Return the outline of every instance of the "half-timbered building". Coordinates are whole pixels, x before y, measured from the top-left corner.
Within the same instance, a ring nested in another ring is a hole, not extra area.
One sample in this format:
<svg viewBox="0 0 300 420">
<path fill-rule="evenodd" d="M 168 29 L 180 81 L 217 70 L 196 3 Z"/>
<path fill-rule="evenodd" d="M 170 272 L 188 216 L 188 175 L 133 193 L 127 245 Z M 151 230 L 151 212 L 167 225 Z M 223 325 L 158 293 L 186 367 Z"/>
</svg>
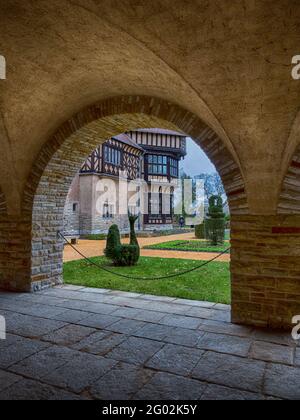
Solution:
<svg viewBox="0 0 300 420">
<path fill-rule="evenodd" d="M 127 211 L 139 214 L 138 230 L 172 229 L 174 220 L 174 198 L 178 187 L 179 169 L 179 162 L 186 154 L 186 138 L 183 134 L 167 130 L 153 129 L 142 129 L 128 132 L 112 138 L 101 145 L 88 157 L 74 181 L 69 192 L 65 208 L 65 234 L 70 235 L 82 235 L 102 233 L 106 233 L 110 225 L 115 223 L 119 225 L 121 231 L 125 232 L 129 229 Z"/>
</svg>

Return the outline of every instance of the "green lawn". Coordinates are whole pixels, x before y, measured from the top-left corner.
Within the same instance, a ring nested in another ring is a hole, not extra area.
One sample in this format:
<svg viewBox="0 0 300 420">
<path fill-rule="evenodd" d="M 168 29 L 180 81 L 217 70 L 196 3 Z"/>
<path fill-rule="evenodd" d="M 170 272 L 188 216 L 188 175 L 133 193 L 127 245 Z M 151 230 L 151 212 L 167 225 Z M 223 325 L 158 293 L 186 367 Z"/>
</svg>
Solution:
<svg viewBox="0 0 300 420">
<path fill-rule="evenodd" d="M 230 243 L 226 241 L 223 245 L 215 246 L 211 246 L 210 243 L 204 240 L 195 240 L 191 241 L 187 240 L 176 240 L 148 246 L 143 249 L 162 250 L 187 251 L 194 252 L 213 252 L 220 253 L 224 251 L 230 247 Z"/>
<path fill-rule="evenodd" d="M 90 265 L 83 260 L 69 262 L 64 264 L 64 279 L 66 284 L 81 285 L 96 288 L 104 288 L 163 296 L 167 296 L 228 304 L 230 303 L 230 285 L 229 264 L 222 262 L 214 262 L 203 268 L 191 273 L 171 279 L 159 280 L 135 280 L 119 278 L 112 274 L 106 273 L 96 267 Z M 111 266 L 108 260 L 104 257 L 97 257 L 91 259 L 115 272 L 138 277 L 157 277 L 181 272 L 197 266 L 201 265 L 201 261 L 175 259 L 148 258 L 141 257 L 138 265 L 134 267 L 125 267 L 119 268 Z"/>
</svg>

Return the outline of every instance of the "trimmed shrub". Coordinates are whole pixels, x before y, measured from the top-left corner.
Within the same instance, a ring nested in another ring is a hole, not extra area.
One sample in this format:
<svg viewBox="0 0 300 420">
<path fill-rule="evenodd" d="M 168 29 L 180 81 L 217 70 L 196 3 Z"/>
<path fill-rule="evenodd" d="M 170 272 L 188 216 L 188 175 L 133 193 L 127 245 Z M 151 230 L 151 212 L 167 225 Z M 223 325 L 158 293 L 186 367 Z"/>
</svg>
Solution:
<svg viewBox="0 0 300 420">
<path fill-rule="evenodd" d="M 112 225 L 109 230 L 107 238 L 107 243 L 106 248 L 104 252 L 106 257 L 112 259 L 114 259 L 116 250 L 117 247 L 121 246 L 120 232 L 118 226 L 116 225 Z"/>
<path fill-rule="evenodd" d="M 136 235 L 135 228 L 135 223 L 138 219 L 138 216 L 130 215 L 129 214 L 130 231 L 130 245 L 135 246 L 138 248 L 138 260 L 140 256 L 140 248 L 138 240 Z"/>
<path fill-rule="evenodd" d="M 225 235 L 225 215 L 223 211 L 223 202 L 222 197 L 218 196 L 212 196 L 209 200 L 209 210 L 207 215 L 208 217 L 205 222 L 205 228 L 207 237 L 211 242 L 212 246 L 216 246 L 221 243 L 224 243 Z"/>
<path fill-rule="evenodd" d="M 195 229 L 195 234 L 196 238 L 201 239 L 205 239 L 205 227 L 204 223 L 201 224 L 196 226 Z"/>
<path fill-rule="evenodd" d="M 113 259 L 114 265 L 119 266 L 132 266 L 136 265 L 139 259 L 139 253 L 140 255 L 139 247 L 135 245 L 120 245 L 115 248 L 115 250 Z"/>
</svg>

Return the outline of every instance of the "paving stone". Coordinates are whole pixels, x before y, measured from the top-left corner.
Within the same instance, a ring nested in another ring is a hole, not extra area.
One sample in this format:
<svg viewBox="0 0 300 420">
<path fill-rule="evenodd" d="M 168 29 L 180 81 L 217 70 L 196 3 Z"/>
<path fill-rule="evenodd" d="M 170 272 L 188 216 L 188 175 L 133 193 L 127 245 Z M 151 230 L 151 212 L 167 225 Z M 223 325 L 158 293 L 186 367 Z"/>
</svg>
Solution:
<svg viewBox="0 0 300 420">
<path fill-rule="evenodd" d="M 167 297 L 152 295 L 147 294 L 143 294 L 139 297 L 142 299 L 153 301 L 164 302 L 175 302 L 177 299 L 173 297 Z"/>
<path fill-rule="evenodd" d="M 261 342 L 254 342 L 251 348 L 250 356 L 254 359 L 267 361 L 268 362 L 281 363 L 291 365 L 293 364 L 294 353 L 294 349 L 291 347 L 278 345 L 271 343 L 264 342 L 260 341 Z"/>
<path fill-rule="evenodd" d="M 133 365 L 131 365 L 124 363 L 119 363 L 91 387 L 90 393 L 94 398 L 102 400 L 129 400 L 151 379 L 154 373 L 147 369 Z"/>
<path fill-rule="evenodd" d="M 143 310 L 135 308 L 120 308 L 111 314 L 114 316 L 125 318 L 138 320 L 148 322 L 157 322 L 161 320 L 165 315 L 165 314 L 159 312 Z"/>
<path fill-rule="evenodd" d="M 265 341 L 271 343 L 283 345 L 286 345 L 295 346 L 295 343 L 290 333 L 285 332 L 281 331 L 275 331 L 263 329 L 255 329 L 253 332 L 252 337 L 256 340 L 261 341 Z"/>
<path fill-rule="evenodd" d="M 17 335 L 20 335 L 26 337 L 37 338 L 61 328 L 67 324 L 59 321 L 45 319 L 41 320 L 41 318 L 25 315 L 17 314 L 13 314 L 15 315 L 7 320 L 7 331 Z"/>
<path fill-rule="evenodd" d="M 161 370 L 181 375 L 189 375 L 195 367 L 199 360 L 203 354 L 203 351 L 197 349 L 193 349 L 186 347 L 171 344 L 167 344 L 149 360 L 146 364 L 146 366 L 157 370 Z"/>
<path fill-rule="evenodd" d="M 0 392 L 14 384 L 19 381 L 23 379 L 23 378 L 12 373 L 1 370 L 0 371 Z"/>
<path fill-rule="evenodd" d="M 135 364 L 143 364 L 162 348 L 164 344 L 157 341 L 134 337 L 130 337 L 106 355 L 106 357 L 113 359 Z"/>
<path fill-rule="evenodd" d="M 115 296 L 119 296 L 129 298 L 137 298 L 143 295 L 139 293 L 136 293 L 128 292 L 113 290 L 112 290 L 108 292 L 108 295 Z"/>
<path fill-rule="evenodd" d="M 184 315 L 188 312 L 189 308 L 188 306 L 174 303 L 173 302 L 169 303 L 161 301 L 162 302 L 158 301 L 157 302 L 153 301 L 154 302 L 148 302 L 147 305 L 146 309 L 147 309 L 160 312 L 164 312 L 168 314 L 183 315 Z"/>
<path fill-rule="evenodd" d="M 107 331 L 99 331 L 82 340 L 78 343 L 72 346 L 72 348 L 81 351 L 97 355 L 104 355 L 120 344 L 128 338 L 128 336 L 123 334 L 114 333 Z"/>
<path fill-rule="evenodd" d="M 167 315 L 159 321 L 159 323 L 164 325 L 176 327 L 180 327 L 190 329 L 196 329 L 201 325 L 201 321 L 197 318 L 183 316 L 175 315 Z"/>
<path fill-rule="evenodd" d="M 269 395 L 285 399 L 294 400 L 300 400 L 300 369 L 298 368 L 274 364 L 270 364 L 272 365 L 268 365 L 265 377 L 265 381 L 264 392 Z"/>
<path fill-rule="evenodd" d="M 216 306 L 216 304 L 214 303 L 202 301 L 193 300 L 183 299 L 176 299 L 172 302 L 177 303 L 183 305 L 187 305 L 193 307 L 208 308 L 212 308 Z"/>
<path fill-rule="evenodd" d="M 300 367 L 300 349 L 298 348 L 297 347 L 295 354 L 295 365 L 299 367 Z"/>
<path fill-rule="evenodd" d="M 81 291 L 84 287 L 83 286 L 71 285 L 64 285 L 61 287 L 65 290 L 77 291 Z"/>
<path fill-rule="evenodd" d="M 164 325 L 147 323 L 136 331 L 134 334 L 136 336 L 150 339 L 160 341 L 165 341 L 165 338 L 176 328 Z"/>
<path fill-rule="evenodd" d="M 1 349 L 0 358 L 0 368 L 7 368 L 12 365 L 36 353 L 49 347 L 49 344 L 34 340 L 23 338 L 14 344 Z"/>
<path fill-rule="evenodd" d="M 266 363 L 255 361 L 229 355 L 207 352 L 200 360 L 192 373 L 192 377 L 205 381 L 230 387 L 248 391 L 252 391 L 256 393 L 261 393 L 264 373 Z"/>
<path fill-rule="evenodd" d="M 227 334 L 229 335 L 243 337 L 250 337 L 253 331 L 253 329 L 249 327 L 232 324 L 211 320 L 204 320 L 202 324 L 201 324 L 199 328 L 200 330 L 215 333 Z"/>
<path fill-rule="evenodd" d="M 146 323 L 141 321 L 124 319 L 120 319 L 120 320 L 106 327 L 106 329 L 107 329 L 114 332 L 118 332 L 124 334 L 129 334 L 127 335 L 133 334 L 146 324 L 144 324 Z"/>
<path fill-rule="evenodd" d="M 150 382 L 146 385 L 135 395 L 134 400 L 150 400 L 154 401 L 175 400 L 192 400 L 194 401 L 199 400 L 207 385 L 198 381 L 191 379 L 167 373 L 161 372 L 156 374 Z"/>
<path fill-rule="evenodd" d="M 204 333 L 200 331 L 196 330 L 191 330 L 183 328 L 176 327 L 165 337 L 164 341 L 175 344 L 191 347 L 196 347 L 197 344 Z"/>
<path fill-rule="evenodd" d="M 205 319 L 211 319 L 212 313 L 213 315 L 213 310 L 209 308 L 195 307 L 191 307 L 186 314 L 192 317 L 200 318 L 204 320 Z"/>
<path fill-rule="evenodd" d="M 203 319 L 219 321 L 228 323 L 231 322 L 231 314 L 229 309 L 225 310 L 208 309 L 196 307 L 191 307 L 187 313 L 187 315 L 197 317 Z"/>
<path fill-rule="evenodd" d="M 63 313 L 62 311 L 57 317 L 53 318 L 61 321 L 75 324 L 84 319 L 92 315 L 88 312 L 86 312 L 78 310 L 67 309 L 63 309 Z"/>
<path fill-rule="evenodd" d="M 7 400 L 30 400 L 34 401 L 47 400 L 80 400 L 85 398 L 71 393 L 67 391 L 43 384 L 31 380 L 25 379 L 8 388 L 2 392 L 0 392 L 0 400 L 4 401 Z"/>
<path fill-rule="evenodd" d="M 86 318 L 78 322 L 79 325 L 81 325 L 95 328 L 100 329 L 106 328 L 120 320 L 120 318 L 108 315 L 93 314 Z"/>
<path fill-rule="evenodd" d="M 205 333 L 202 337 L 198 342 L 197 347 L 201 349 L 215 351 L 221 353 L 225 353 L 240 356 L 246 357 L 249 352 L 251 344 L 252 343 L 250 339 L 219 334 Z"/>
<path fill-rule="evenodd" d="M 214 305 L 214 309 L 221 310 L 223 310 L 229 312 L 231 311 L 231 309 L 230 305 L 227 305 L 218 303 Z"/>
<path fill-rule="evenodd" d="M 42 340 L 50 342 L 59 345 L 65 346 L 69 346 L 78 342 L 84 338 L 89 336 L 97 330 L 79 325 L 75 325 L 69 324 L 62 328 L 53 332 L 42 337 Z"/>
<path fill-rule="evenodd" d="M 41 379 L 48 374 L 52 372 L 56 369 L 64 365 L 74 358 L 78 357 L 80 353 L 65 347 L 52 346 L 30 357 L 29 357 L 10 367 L 10 371 L 25 376 L 35 379 Z"/>
<path fill-rule="evenodd" d="M 16 345 L 19 342 L 23 340 L 24 340 L 24 338 L 16 335 L 10 334 L 6 334 L 6 339 L 4 340 L 0 340 L 0 355 L 2 351 L 2 350 L 12 345 Z"/>
<path fill-rule="evenodd" d="M 245 401 L 265 400 L 264 396 L 261 394 L 252 393 L 235 389 L 225 387 L 217 385 L 208 385 L 207 389 L 202 396 L 201 400 L 210 401 L 219 401 L 217 400 L 226 401 L 242 401 L 247 400 Z"/>
<path fill-rule="evenodd" d="M 107 294 L 111 291 L 110 289 L 94 288 L 84 288 L 80 290 L 80 293 L 86 293 L 103 294 Z"/>
<path fill-rule="evenodd" d="M 211 315 L 210 319 L 227 323 L 231 323 L 231 312 L 227 310 L 226 311 L 222 310 L 213 310 Z"/>
<path fill-rule="evenodd" d="M 89 387 L 111 369 L 116 363 L 117 361 L 85 353 L 83 353 L 79 356 L 74 358 L 64 365 L 51 372 L 43 377 L 43 381 L 49 384 L 73 391 L 73 392 L 78 393 L 82 392 L 84 389 Z"/>
</svg>

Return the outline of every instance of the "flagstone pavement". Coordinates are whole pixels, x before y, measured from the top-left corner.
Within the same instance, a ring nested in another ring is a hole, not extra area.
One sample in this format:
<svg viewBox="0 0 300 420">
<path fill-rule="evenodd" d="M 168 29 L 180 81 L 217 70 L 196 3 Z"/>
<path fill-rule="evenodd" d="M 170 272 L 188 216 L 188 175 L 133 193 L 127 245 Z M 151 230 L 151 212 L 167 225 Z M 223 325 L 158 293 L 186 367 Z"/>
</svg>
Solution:
<svg viewBox="0 0 300 420">
<path fill-rule="evenodd" d="M 191 301 L 107 290 L 82 288 L 75 286 L 63 286 L 32 294 L 22 294 L 0 293 L 0 315 L 5 317 L 7 325 L 7 340 L 0 340 L 0 400 L 24 399 L 37 400 L 76 400 L 81 399 L 120 400 L 216 400 L 220 399 L 239 400 L 300 399 L 300 344 L 293 340 L 289 333 L 262 330 L 230 324 L 230 307 L 206 302 Z"/>
</svg>

